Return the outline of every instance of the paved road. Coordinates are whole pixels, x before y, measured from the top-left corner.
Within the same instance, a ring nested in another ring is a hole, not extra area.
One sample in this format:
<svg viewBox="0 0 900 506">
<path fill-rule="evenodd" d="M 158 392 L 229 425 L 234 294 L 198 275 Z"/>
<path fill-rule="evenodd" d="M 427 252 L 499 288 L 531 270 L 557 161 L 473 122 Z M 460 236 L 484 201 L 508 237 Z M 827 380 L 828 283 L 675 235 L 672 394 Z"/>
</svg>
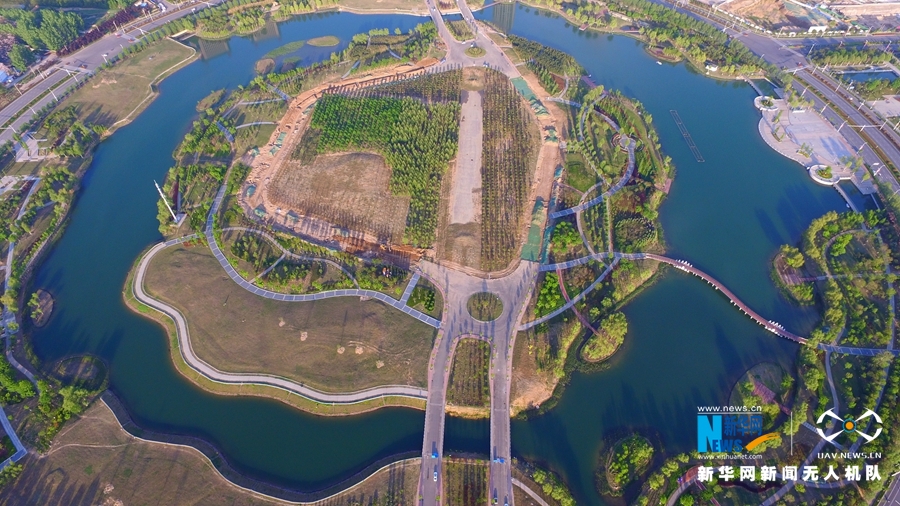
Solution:
<svg viewBox="0 0 900 506">
<path fill-rule="evenodd" d="M 878 506 L 900 506 L 900 475 L 895 475 L 892 479 L 892 481 L 884 495 L 878 504 Z"/>
<path fill-rule="evenodd" d="M 437 505 L 442 486 L 440 469 L 438 469 L 438 481 L 434 481 L 434 471 L 440 460 L 431 459 L 433 452 L 440 458 L 443 454 L 443 435 L 447 380 L 453 347 L 460 336 L 470 335 L 486 338 L 492 343 L 491 378 L 491 435 L 490 496 L 497 495 L 499 505 L 506 499 L 512 504 L 512 483 L 510 463 L 510 433 L 509 385 L 513 342 L 521 314 L 534 286 L 539 266 L 535 263 L 522 261 L 512 273 L 500 279 L 485 279 L 473 276 L 423 260 L 419 265 L 420 273 L 438 288 L 444 296 L 445 308 L 441 334 L 432 353 L 423 445 L 423 462 L 419 487 L 420 503 L 428 506 Z M 499 296 L 503 303 L 503 311 L 496 321 L 482 322 L 470 317 L 465 305 L 472 294 L 489 291 Z M 503 458 L 503 464 L 493 459 Z"/>
<path fill-rule="evenodd" d="M 438 339 L 432 352 L 423 446 L 423 458 L 419 486 L 420 504 L 431 506 L 439 503 L 443 484 L 439 458 L 443 456 L 443 441 L 447 379 L 453 347 L 461 335 L 472 335 L 487 338 L 492 342 L 491 383 L 491 435 L 490 496 L 498 498 L 498 504 L 513 503 L 512 480 L 509 458 L 511 450 L 510 435 L 509 386 L 512 355 L 511 351 L 518 321 L 533 287 L 539 266 L 530 262 L 521 262 L 515 271 L 500 279 L 486 280 L 423 261 L 419 266 L 421 273 L 441 290 L 445 303 L 444 317 Z M 431 16 L 448 51 L 446 58 L 447 62 L 464 66 L 490 66 L 513 78 L 521 75 L 502 51 L 483 33 L 478 30 L 471 11 L 463 0 L 457 2 L 462 15 L 476 35 L 476 44 L 487 52 L 481 58 L 471 58 L 464 52 L 472 44 L 457 42 L 447 28 L 433 0 L 426 0 Z M 466 302 L 470 295 L 483 291 L 490 291 L 500 296 L 504 304 L 504 311 L 498 319 L 488 323 L 475 320 L 467 313 Z M 500 456 L 504 461 L 493 460 Z M 439 459 L 432 459 L 434 453 Z"/>
<path fill-rule="evenodd" d="M 169 316 L 175 323 L 181 356 L 189 366 L 213 382 L 232 385 L 253 384 L 267 385 L 287 391 L 317 402 L 339 404 L 354 404 L 388 396 L 394 396 L 425 399 L 428 392 L 420 388 L 401 385 L 393 385 L 378 387 L 347 393 L 332 393 L 322 392 L 300 384 L 288 379 L 266 374 L 239 374 L 223 372 L 213 367 L 197 357 L 193 350 L 187 322 L 179 310 L 153 298 L 145 292 L 144 285 L 147 268 L 154 256 L 165 248 L 179 244 L 198 237 L 193 235 L 157 244 L 147 252 L 138 264 L 133 283 L 133 291 L 136 299 L 142 303 Z"/>
<path fill-rule="evenodd" d="M 825 96 L 830 103 L 826 104 L 812 93 L 806 92 L 803 98 L 813 98 L 814 108 L 835 126 L 839 126 L 844 122 L 835 111 L 835 108 L 851 119 L 851 124 L 860 125 L 872 124 L 859 109 L 859 102 L 851 103 L 842 95 L 835 92 L 835 82 L 831 78 L 816 70 L 801 53 L 787 46 L 790 41 L 752 32 L 745 33 L 729 28 L 725 30 L 727 34 L 738 39 L 752 51 L 777 67 L 792 70 L 802 69 L 795 74 Z M 900 168 L 900 149 L 890 141 L 889 136 L 900 142 L 900 136 L 886 127 L 887 134 L 875 128 L 866 128 L 865 132 L 879 147 L 896 167 Z M 863 148 L 860 154 L 872 169 L 876 178 L 889 185 L 894 193 L 900 192 L 900 185 L 889 171 L 882 166 L 884 162 L 871 148 Z M 855 128 L 845 127 L 840 131 L 855 149 L 862 147 L 865 141 Z M 718 21 L 681 7 L 676 8 L 680 12 L 722 28 L 722 24 Z M 795 81 L 794 88 L 801 93 L 807 87 Z M 670 3 L 659 0 L 653 0 L 668 7 Z M 824 83 L 817 78 L 813 77 L 813 73 L 826 81 Z M 855 38 L 860 41 L 866 38 Z"/>
<path fill-rule="evenodd" d="M 58 96 L 66 89 L 96 70 L 104 63 L 104 53 L 108 60 L 122 52 L 124 48 L 132 44 L 143 35 L 141 31 L 149 32 L 168 22 L 182 17 L 191 13 L 193 9 L 199 10 L 206 7 L 205 3 L 187 4 L 180 10 L 171 9 L 161 16 L 154 15 L 152 19 L 144 23 L 142 18 L 125 29 L 118 32 L 121 36 L 110 34 L 72 54 L 60 58 L 60 62 L 44 72 L 46 77 L 0 111 L 0 124 L 22 112 L 9 128 L 0 131 L 0 144 L 12 140 L 13 130 L 19 131 L 33 116 L 32 110 L 37 111 L 46 105 L 55 101 L 54 95 L 48 94 L 29 108 L 29 104 L 39 96 L 57 84 L 63 83 L 53 92 Z M 209 4 L 216 5 L 224 0 L 209 0 Z M 87 69 L 81 69 L 79 65 L 85 65 Z"/>
<path fill-rule="evenodd" d="M 457 3 L 464 19 L 468 21 L 471 29 L 476 34 L 475 43 L 486 51 L 484 56 L 477 58 L 472 58 L 465 54 L 465 50 L 471 46 L 472 42 L 460 42 L 455 39 L 446 26 L 440 12 L 437 8 L 435 0 L 426 0 L 432 19 L 437 27 L 440 36 L 446 45 L 448 50 L 446 60 L 451 63 L 461 64 L 465 66 L 481 66 L 485 64 L 504 73 L 510 78 L 519 77 L 520 73 L 501 50 L 490 39 L 487 35 L 477 30 L 472 13 L 464 0 L 459 0 Z"/>
</svg>

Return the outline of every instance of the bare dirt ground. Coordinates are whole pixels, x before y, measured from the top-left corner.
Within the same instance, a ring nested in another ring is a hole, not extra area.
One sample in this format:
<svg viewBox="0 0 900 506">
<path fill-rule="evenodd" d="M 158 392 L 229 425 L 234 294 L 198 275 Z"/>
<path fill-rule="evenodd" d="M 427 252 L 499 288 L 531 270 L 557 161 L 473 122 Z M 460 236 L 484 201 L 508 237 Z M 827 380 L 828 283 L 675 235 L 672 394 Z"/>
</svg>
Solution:
<svg viewBox="0 0 900 506">
<path fill-rule="evenodd" d="M 543 139 L 550 127 L 557 129 L 557 136 L 563 138 L 567 135 L 568 116 L 565 110 L 568 106 L 546 100 L 547 94 L 534 74 L 523 67 L 519 67 L 525 81 L 538 97 L 549 113 L 549 116 L 535 116 L 541 128 L 542 143 L 532 188 L 534 198 L 540 197 L 548 201 L 550 196 L 555 169 L 563 162 L 558 142 L 551 142 Z M 530 219 L 525 218 L 524 222 L 530 225 Z M 531 208 L 524 210 L 530 216 Z"/>
<path fill-rule="evenodd" d="M 317 241 L 328 242 L 334 240 L 331 223 L 313 216 L 300 215 L 297 220 L 289 220 L 285 210 L 278 211 L 279 206 L 271 200 L 269 183 L 275 178 L 281 168 L 290 163 L 291 155 L 300 140 L 306 132 L 311 115 L 312 107 L 324 91 L 332 86 L 363 87 L 389 77 L 410 77 L 426 71 L 430 67 L 438 63 L 438 59 L 426 58 L 414 64 L 407 64 L 381 69 L 358 76 L 326 82 L 316 87 L 303 92 L 292 100 L 287 112 L 279 122 L 269 141 L 250 162 L 251 170 L 242 188 L 239 202 L 249 216 L 254 216 L 254 210 L 258 209 L 262 216 L 257 218 L 275 225 L 285 230 Z M 360 234 L 359 240 L 378 244 L 379 238 L 376 234 Z M 247 189 L 251 184 L 257 187 L 252 196 L 247 196 Z M 276 145 L 279 137 L 282 137 L 280 149 Z"/>
<path fill-rule="evenodd" d="M 783 1 L 779 0 L 735 0 L 724 5 L 723 10 L 736 14 L 746 18 L 753 18 L 761 21 L 771 27 L 776 27 L 791 25 L 808 26 L 808 22 L 802 22 L 802 20 L 792 18 L 791 13 L 785 6 Z"/>
<path fill-rule="evenodd" d="M 409 207 L 409 197 L 393 196 L 388 188 L 391 172 L 380 155 L 368 153 L 342 153 L 317 156 L 312 165 L 303 166 L 297 161 L 289 161 L 280 169 L 269 187 L 269 195 L 273 203 L 284 209 L 289 209 L 301 215 L 315 217 L 342 227 L 373 233 L 391 242 L 401 242 Z"/>
<path fill-rule="evenodd" d="M 377 301 L 345 297 L 312 302 L 280 302 L 259 297 L 243 289 L 228 278 L 208 249 L 200 247 L 173 247 L 158 254 L 149 266 L 145 283 L 150 294 L 178 308 L 188 321 L 191 340 L 195 353 L 203 360 L 222 371 L 267 373 L 282 376 L 324 391 L 343 392 L 390 384 L 425 386 L 427 382 L 427 361 L 420 360 L 430 353 L 436 330 Z M 341 346 L 350 352 L 339 353 Z"/>
<path fill-rule="evenodd" d="M 479 92 L 471 91 L 463 91 L 461 97 L 461 113 L 458 154 L 452 179 L 452 184 L 449 203 L 451 224 L 462 224 L 480 221 L 481 211 L 481 183 L 483 120 L 482 97 Z"/>
<path fill-rule="evenodd" d="M 171 506 L 227 505 L 235 506 L 296 504 L 269 498 L 238 488 L 220 476 L 207 459 L 194 449 L 139 440 L 124 431 L 108 407 L 98 400 L 81 416 L 69 422 L 46 455 L 29 454 L 24 462 L 24 471 L 16 481 L 4 488 L 0 505 L 38 504 L 56 506 L 121 506 L 135 504 L 155 504 Z M 391 497 L 395 504 L 412 505 L 414 500 L 420 463 L 419 459 L 410 459 L 380 470 L 361 483 L 331 498 L 311 504 L 318 506 L 334 506 L 350 504 L 370 504 L 378 498 Z"/>
<path fill-rule="evenodd" d="M 513 362 L 510 395 L 510 408 L 512 416 L 527 409 L 538 407 L 551 396 L 557 383 L 556 378 L 549 373 L 538 369 L 533 352 L 529 350 L 526 337 L 521 333 L 516 339 L 513 355 Z"/>
</svg>

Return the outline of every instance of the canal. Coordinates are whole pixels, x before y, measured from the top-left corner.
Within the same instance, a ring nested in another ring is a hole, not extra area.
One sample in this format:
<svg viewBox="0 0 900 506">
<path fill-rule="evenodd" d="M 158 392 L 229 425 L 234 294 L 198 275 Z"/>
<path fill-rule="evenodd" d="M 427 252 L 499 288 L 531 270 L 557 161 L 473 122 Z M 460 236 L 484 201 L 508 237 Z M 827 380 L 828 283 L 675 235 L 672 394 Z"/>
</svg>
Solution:
<svg viewBox="0 0 900 506">
<path fill-rule="evenodd" d="M 351 35 L 375 28 L 411 28 L 423 18 L 394 15 L 365 16 L 343 13 L 300 17 L 256 38 L 238 38 L 202 48 L 207 57 L 182 69 L 160 85 L 160 96 L 134 121 L 99 146 L 65 234 L 36 275 L 34 286 L 48 289 L 57 299 L 51 323 L 34 333 L 34 351 L 44 363 L 74 354 L 89 353 L 102 357 L 110 366 L 110 385 L 141 426 L 203 437 L 217 445 L 235 467 L 254 476 L 305 489 L 321 488 L 351 474 L 380 457 L 421 448 L 423 413 L 393 408 L 353 417 L 319 418 L 268 400 L 212 396 L 183 379 L 171 365 L 165 334 L 157 324 L 130 312 L 121 301 L 125 277 L 141 251 L 158 241 L 154 179 L 161 180 L 172 163 L 171 153 L 194 119 L 196 102 L 213 90 L 245 84 L 253 77 L 254 63 L 267 52 L 290 41 L 335 34 L 345 47 Z M 769 259 L 780 244 L 795 241 L 813 217 L 845 206 L 835 191 L 813 184 L 798 165 L 772 152 L 757 135 L 758 115 L 752 106 L 753 91 L 748 85 L 712 80 L 683 65 L 657 64 L 634 39 L 581 32 L 558 18 L 516 5 L 503 5 L 477 14 L 513 32 L 573 54 L 600 84 L 642 101 L 654 117 L 665 153 L 672 157 L 679 172 L 661 214 L 670 256 L 686 259 L 726 284 L 749 305 L 799 334 L 811 329 L 815 316 L 784 301 L 769 279 Z M 655 436 L 669 452 L 687 451 L 694 443 L 696 405 L 725 403 L 733 382 L 750 366 L 766 359 L 791 367 L 797 348 L 763 331 L 700 280 L 672 272 L 638 297 L 624 309 L 630 321 L 630 335 L 607 371 L 589 375 L 576 374 L 556 407 L 541 417 L 513 423 L 513 454 L 539 462 L 564 476 L 581 504 L 603 504 L 594 490 L 593 475 L 603 438 L 619 430 L 639 430 Z M 486 423 L 448 419 L 447 449 L 488 452 L 489 438 Z M 670 117 L 672 108 L 680 114 L 706 161 L 697 163 Z M 297 53 L 305 64 L 328 56 L 328 49 Z"/>
</svg>

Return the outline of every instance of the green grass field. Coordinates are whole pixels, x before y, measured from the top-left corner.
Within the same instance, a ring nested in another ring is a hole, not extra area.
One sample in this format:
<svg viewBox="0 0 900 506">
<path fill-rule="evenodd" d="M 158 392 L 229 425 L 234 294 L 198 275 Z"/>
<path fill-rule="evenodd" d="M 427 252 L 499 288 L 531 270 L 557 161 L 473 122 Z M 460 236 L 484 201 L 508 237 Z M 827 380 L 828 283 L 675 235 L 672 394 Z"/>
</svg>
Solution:
<svg viewBox="0 0 900 506">
<path fill-rule="evenodd" d="M 111 69 L 104 70 L 65 100 L 62 106 L 74 105 L 78 107 L 79 119 L 94 124 L 100 124 L 108 127 L 127 118 L 132 118 L 137 111 L 149 103 L 147 99 L 151 94 L 151 84 L 168 71 L 191 56 L 195 52 L 190 48 L 170 39 L 163 39 L 134 56 L 123 60 Z"/>
<path fill-rule="evenodd" d="M 146 276 L 146 288 L 149 293 L 177 307 L 188 321 L 194 351 L 202 359 L 218 369 L 231 372 L 259 372 L 279 375 L 319 389 L 333 392 L 350 391 L 388 384 L 406 384 L 424 387 L 427 383 L 427 361 L 420 358 L 429 356 L 436 330 L 376 301 L 361 301 L 357 298 L 345 297 L 306 303 L 278 302 L 256 296 L 241 288 L 228 278 L 209 251 L 203 247 L 173 247 L 158 254 L 151 263 Z"/>
</svg>

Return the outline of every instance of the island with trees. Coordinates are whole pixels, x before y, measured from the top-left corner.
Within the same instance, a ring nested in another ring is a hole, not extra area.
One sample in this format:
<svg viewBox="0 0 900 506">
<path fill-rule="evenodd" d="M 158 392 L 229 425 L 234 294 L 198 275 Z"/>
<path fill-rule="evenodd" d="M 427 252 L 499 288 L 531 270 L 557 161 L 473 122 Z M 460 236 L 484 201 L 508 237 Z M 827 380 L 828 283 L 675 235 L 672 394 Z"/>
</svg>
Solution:
<svg viewBox="0 0 900 506">
<path fill-rule="evenodd" d="M 570 268 L 548 271 L 539 275 L 526 319 L 542 322 L 518 334 L 514 362 L 519 378 L 513 382 L 511 403 L 516 411 L 549 409 L 561 393 L 569 374 L 577 368 L 591 369 L 599 367 L 621 346 L 627 332 L 627 322 L 620 308 L 656 275 L 659 268 L 656 261 L 615 258 L 614 253 L 662 253 L 665 247 L 657 212 L 675 172 L 671 159 L 662 153 L 652 116 L 639 103 L 617 92 L 589 86 L 581 78 L 581 67 L 569 55 L 533 42 L 511 37 L 511 53 L 529 63 L 529 73 L 542 83 L 570 80 L 565 95 L 578 106 L 568 106 L 561 112 L 568 127 L 564 167 L 557 195 L 559 209 L 571 208 L 580 210 L 558 218 L 549 230 L 545 263 L 557 264 L 591 255 L 593 259 Z M 606 252 L 607 260 L 598 255 Z"/>
</svg>

